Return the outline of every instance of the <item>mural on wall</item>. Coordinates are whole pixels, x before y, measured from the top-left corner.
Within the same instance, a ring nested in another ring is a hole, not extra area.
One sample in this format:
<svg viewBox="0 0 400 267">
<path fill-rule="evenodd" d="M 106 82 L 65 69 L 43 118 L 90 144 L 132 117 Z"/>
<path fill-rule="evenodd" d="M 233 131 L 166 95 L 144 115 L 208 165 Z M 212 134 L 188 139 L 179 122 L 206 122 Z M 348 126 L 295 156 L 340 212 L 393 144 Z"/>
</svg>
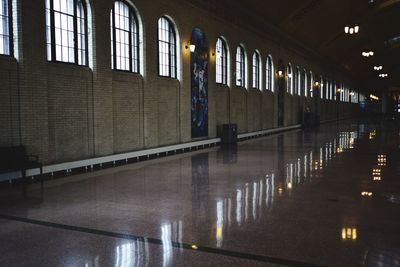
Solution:
<svg viewBox="0 0 400 267">
<path fill-rule="evenodd" d="M 208 137 L 208 66 L 209 60 L 207 40 L 202 30 L 198 28 L 194 28 L 191 34 L 190 44 L 195 46 L 194 52 L 191 52 L 191 132 L 192 138 L 204 137 Z"/>
</svg>

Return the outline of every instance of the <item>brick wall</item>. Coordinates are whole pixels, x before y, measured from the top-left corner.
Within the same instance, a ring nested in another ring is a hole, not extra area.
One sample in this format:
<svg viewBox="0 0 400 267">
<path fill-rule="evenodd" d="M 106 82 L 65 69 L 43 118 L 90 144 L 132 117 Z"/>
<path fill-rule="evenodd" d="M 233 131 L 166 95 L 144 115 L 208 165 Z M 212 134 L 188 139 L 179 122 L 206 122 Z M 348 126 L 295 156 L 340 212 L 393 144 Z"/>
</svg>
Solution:
<svg viewBox="0 0 400 267">
<path fill-rule="evenodd" d="M 276 93 L 251 89 L 251 61 L 254 50 L 258 49 L 261 53 L 263 67 L 268 53 L 273 56 L 276 71 L 278 58 L 286 64 L 290 62 L 316 74 L 328 75 L 338 81 L 351 83 L 340 71 L 327 68 L 313 56 L 290 47 L 291 43 L 279 44 L 273 36 L 267 36 L 260 29 L 252 31 L 241 27 L 238 23 L 225 21 L 193 5 L 189 1 L 135 0 L 134 4 L 139 13 L 142 24 L 143 68 L 140 74 L 111 71 L 110 50 L 109 16 L 113 1 L 109 0 L 89 1 L 92 18 L 90 22 L 90 68 L 61 63 L 46 62 L 45 1 L 33 1 L 20 1 L 17 10 L 16 46 L 18 53 L 18 60 L 0 55 L 0 145 L 26 145 L 30 153 L 38 154 L 44 163 L 54 163 L 191 141 L 190 116 L 190 52 L 184 48 L 194 27 L 200 27 L 207 34 L 210 50 L 209 83 L 209 139 L 217 136 L 217 126 L 228 122 L 237 123 L 240 133 L 277 127 L 277 98 Z M 176 24 L 180 39 L 179 47 L 182 51 L 179 63 L 181 70 L 178 80 L 158 77 L 157 58 L 157 19 L 163 15 L 169 15 Z M 230 57 L 230 86 L 215 85 L 215 40 L 221 33 L 228 42 Z M 241 43 L 245 44 L 248 60 L 248 89 L 234 87 L 234 64 L 236 48 Z M 301 122 L 301 113 L 307 105 L 312 106 L 310 98 L 287 95 L 285 97 L 285 126 Z M 321 119 L 326 120 L 349 116 L 357 110 L 357 105 L 321 100 Z M 265 88 L 265 73 L 263 69 L 262 87 Z"/>
</svg>

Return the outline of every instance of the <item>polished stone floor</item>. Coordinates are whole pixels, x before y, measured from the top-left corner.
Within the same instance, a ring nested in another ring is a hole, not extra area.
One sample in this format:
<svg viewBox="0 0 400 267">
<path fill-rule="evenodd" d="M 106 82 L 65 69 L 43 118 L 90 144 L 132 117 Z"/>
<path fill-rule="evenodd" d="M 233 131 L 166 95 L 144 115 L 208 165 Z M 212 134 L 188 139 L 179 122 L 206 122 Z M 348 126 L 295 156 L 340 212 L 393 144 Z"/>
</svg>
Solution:
<svg viewBox="0 0 400 267">
<path fill-rule="evenodd" d="M 28 185 L 25 195 L 19 186 L 0 187 L 0 266 L 275 266 L 287 265 L 292 266 L 400 266 L 400 135 L 398 122 L 345 121 L 321 126 L 318 131 L 294 131 L 242 142 L 236 147 L 222 149 L 218 147 L 47 181 L 42 189 L 39 184 Z"/>
</svg>

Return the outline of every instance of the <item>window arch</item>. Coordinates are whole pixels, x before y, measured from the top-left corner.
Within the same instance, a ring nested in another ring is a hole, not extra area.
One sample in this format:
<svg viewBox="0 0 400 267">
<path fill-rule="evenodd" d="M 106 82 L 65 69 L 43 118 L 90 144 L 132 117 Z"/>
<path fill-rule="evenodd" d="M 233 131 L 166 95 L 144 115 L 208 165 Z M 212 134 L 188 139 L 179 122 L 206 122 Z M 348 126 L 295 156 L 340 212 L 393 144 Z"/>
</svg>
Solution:
<svg viewBox="0 0 400 267">
<path fill-rule="evenodd" d="M 253 73 L 253 80 L 252 78 L 253 84 L 253 88 L 257 89 L 261 89 L 261 62 L 260 55 L 258 51 L 255 51 L 253 54 L 253 70 L 252 75 Z"/>
<path fill-rule="evenodd" d="M 111 33 L 111 55 L 112 69 L 135 72 L 139 72 L 139 25 L 137 17 L 132 7 L 127 2 L 120 0 L 114 2 L 114 5 L 111 11 L 110 19 Z"/>
<path fill-rule="evenodd" d="M 292 68 L 290 62 L 287 67 L 287 93 L 292 94 L 293 94 L 293 89 L 292 72 Z"/>
<path fill-rule="evenodd" d="M 159 75 L 165 77 L 177 78 L 177 40 L 176 42 L 177 36 L 172 22 L 168 17 L 162 16 L 158 21 L 158 50 L 159 54 L 158 59 L 159 71 Z"/>
<path fill-rule="evenodd" d="M 216 83 L 226 85 L 228 84 L 228 52 L 226 42 L 220 37 L 217 38 L 216 47 Z"/>
<path fill-rule="evenodd" d="M 0 0 L 0 54 L 5 55 L 12 55 L 12 37 L 11 30 L 12 32 L 11 11 L 11 2 L 8 0 Z"/>
<path fill-rule="evenodd" d="M 243 87 L 245 87 L 246 81 L 246 64 L 245 60 L 246 60 L 245 56 L 245 52 L 243 46 L 239 45 L 237 48 L 236 55 L 236 86 Z"/>
<path fill-rule="evenodd" d="M 272 57 L 269 55 L 266 60 L 266 89 L 269 90 L 273 91 L 274 76 L 273 63 Z"/>
<path fill-rule="evenodd" d="M 54 61 L 72 63 L 85 66 L 88 65 L 88 32 L 87 7 L 83 0 L 46 0 L 46 22 L 47 44 L 47 59 L 50 61 Z"/>
</svg>

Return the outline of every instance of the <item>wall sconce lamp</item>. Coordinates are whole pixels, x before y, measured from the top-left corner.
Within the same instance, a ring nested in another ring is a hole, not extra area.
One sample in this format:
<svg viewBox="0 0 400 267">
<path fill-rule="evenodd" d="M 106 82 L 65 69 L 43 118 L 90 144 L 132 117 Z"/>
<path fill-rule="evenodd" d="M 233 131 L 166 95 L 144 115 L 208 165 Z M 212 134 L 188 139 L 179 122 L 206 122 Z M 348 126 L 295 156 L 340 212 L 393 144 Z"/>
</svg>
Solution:
<svg viewBox="0 0 400 267">
<path fill-rule="evenodd" d="M 196 48 L 197 47 L 193 44 L 189 44 L 191 43 L 190 42 L 186 43 L 185 48 L 186 49 L 190 49 L 190 52 L 194 52 Z"/>
<path fill-rule="evenodd" d="M 283 79 L 284 75 L 282 70 L 278 70 L 278 77 L 279 79 Z"/>
<path fill-rule="evenodd" d="M 320 87 L 320 83 L 317 81 L 314 83 L 314 87 L 317 89 Z"/>
</svg>

